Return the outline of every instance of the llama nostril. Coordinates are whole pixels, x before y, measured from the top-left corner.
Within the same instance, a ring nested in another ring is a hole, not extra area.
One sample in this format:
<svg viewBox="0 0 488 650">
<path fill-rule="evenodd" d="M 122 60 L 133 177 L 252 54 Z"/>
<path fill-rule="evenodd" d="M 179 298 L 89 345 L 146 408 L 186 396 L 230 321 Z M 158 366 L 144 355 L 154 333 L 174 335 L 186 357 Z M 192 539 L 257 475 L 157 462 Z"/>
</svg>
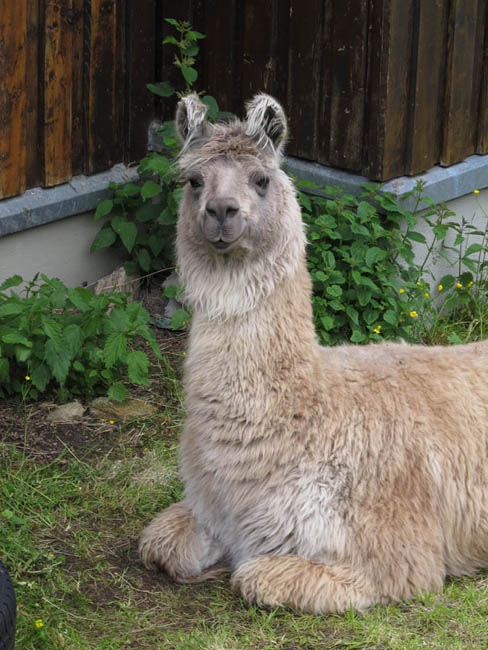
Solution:
<svg viewBox="0 0 488 650">
<path fill-rule="evenodd" d="M 234 216 L 239 212 L 239 205 L 233 198 L 224 197 L 223 198 L 213 199 L 207 202 L 205 209 L 207 214 L 218 221 L 222 224 L 225 220 Z"/>
</svg>

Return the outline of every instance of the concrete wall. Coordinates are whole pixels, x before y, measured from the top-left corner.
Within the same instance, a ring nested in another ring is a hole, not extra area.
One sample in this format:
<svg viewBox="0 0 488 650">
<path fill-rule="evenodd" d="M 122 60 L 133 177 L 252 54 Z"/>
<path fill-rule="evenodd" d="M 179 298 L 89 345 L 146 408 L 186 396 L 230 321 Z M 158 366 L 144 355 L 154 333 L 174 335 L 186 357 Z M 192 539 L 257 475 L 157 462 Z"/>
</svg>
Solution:
<svg viewBox="0 0 488 650">
<path fill-rule="evenodd" d="M 21 275 L 25 280 L 29 280 L 39 271 L 51 277 L 57 277 L 69 286 L 93 283 L 113 270 L 122 260 L 122 254 L 116 250 L 106 249 L 90 253 L 90 246 L 101 224 L 93 221 L 93 213 L 86 213 L 0 237 L 0 282 L 16 274 Z"/>
</svg>

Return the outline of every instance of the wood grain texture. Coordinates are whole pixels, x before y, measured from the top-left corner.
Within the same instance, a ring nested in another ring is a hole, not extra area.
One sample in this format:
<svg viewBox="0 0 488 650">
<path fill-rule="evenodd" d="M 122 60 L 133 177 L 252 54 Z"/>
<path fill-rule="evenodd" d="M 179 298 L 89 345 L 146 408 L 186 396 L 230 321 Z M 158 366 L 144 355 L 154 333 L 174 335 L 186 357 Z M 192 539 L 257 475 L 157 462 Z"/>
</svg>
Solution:
<svg viewBox="0 0 488 650">
<path fill-rule="evenodd" d="M 44 186 L 51 186 L 59 184 L 71 178 L 71 169 L 72 147 L 71 136 L 72 114 L 72 44 L 72 27 L 69 21 L 69 15 L 72 10 L 72 0 L 46 0 L 45 9 L 45 38 L 43 88 L 44 109 L 43 116 L 44 168 Z"/>
<path fill-rule="evenodd" d="M 290 142 L 288 146 L 288 152 L 292 155 L 311 160 L 316 160 L 318 143 L 317 138 L 317 132 L 320 100 L 320 81 L 322 68 L 323 50 L 323 3 L 318 0 L 311 0 L 305 4 L 296 0 L 290 0 L 289 54 L 288 59 L 289 70 L 287 96 L 287 110 L 289 119 L 290 135 Z"/>
<path fill-rule="evenodd" d="M 2 89 L 0 93 L 0 198 L 16 195 L 24 191 L 26 187 L 26 130 L 25 126 L 26 100 L 26 74 L 27 0 L 17 0 L 13 2 L 0 3 L 0 67 L 2 78 Z"/>
<path fill-rule="evenodd" d="M 484 34 L 481 60 L 480 83 L 480 92 L 479 115 L 476 152 L 480 154 L 484 154 L 488 153 L 488 5 L 484 5 L 484 16 L 480 16 L 480 23 L 482 24 Z"/>
<path fill-rule="evenodd" d="M 447 31 L 449 8 L 449 0 L 433 0 L 429 3 L 417 2 L 415 6 L 412 55 L 410 63 L 411 73 L 410 102 L 408 107 L 409 115 L 409 130 L 406 163 L 406 174 L 415 174 L 430 168 L 439 161 L 441 153 L 443 123 L 442 122 L 447 49 Z"/>
<path fill-rule="evenodd" d="M 41 42 L 41 19 L 38 2 L 28 2 L 27 7 L 27 38 L 28 46 L 26 50 L 26 83 L 25 87 L 26 97 L 25 124 L 26 134 L 26 187 L 33 187 L 41 185 L 43 179 L 42 158 L 42 145 L 40 124 L 41 110 L 39 86 L 40 82 Z"/>
<path fill-rule="evenodd" d="M 385 180 L 404 174 L 405 168 L 408 128 L 408 111 L 411 49 L 412 45 L 413 0 L 379 0 L 373 4 L 370 16 L 369 69 L 368 75 L 369 91 L 367 113 L 366 165 L 363 171 L 372 180 Z"/>
<path fill-rule="evenodd" d="M 84 19 L 83 0 L 72 0 L 72 8 L 70 12 L 66 12 L 66 19 L 70 24 L 72 32 L 72 122 L 71 126 L 72 170 L 74 176 L 85 172 L 86 122 L 84 112 L 84 88 L 83 84 L 84 72 Z"/>
<path fill-rule="evenodd" d="M 155 52 L 156 44 L 156 8 L 153 0 L 138 0 L 137 5 L 133 3 L 128 3 L 127 20 L 127 93 L 126 136 L 126 146 L 125 161 L 130 162 L 138 160 L 145 155 L 147 148 L 147 135 L 149 126 L 154 116 L 155 106 L 155 97 L 146 87 L 148 83 L 154 83 L 156 71 L 156 58 Z"/>
<path fill-rule="evenodd" d="M 327 22 L 329 26 L 327 42 L 328 52 L 324 57 L 328 71 L 324 75 L 324 86 L 322 97 L 329 98 L 327 121 L 319 126 L 319 131 L 324 137 L 319 136 L 318 159 L 322 161 L 325 153 L 328 164 L 348 170 L 361 171 L 362 161 L 364 129 L 364 108 L 366 93 L 368 0 L 329 0 L 327 6 L 330 16 Z M 324 126 L 329 128 L 329 144 L 327 149 L 320 143 L 325 141 Z"/>
<path fill-rule="evenodd" d="M 478 106 L 481 79 L 479 64 L 482 50 L 478 27 L 479 12 L 481 5 L 480 0 L 451 0 L 448 37 L 448 51 L 446 77 L 445 110 L 443 128 L 443 143 L 440 159 L 441 164 L 447 166 L 463 160 L 467 156 L 476 150 Z"/>
<path fill-rule="evenodd" d="M 88 39 L 88 60 L 84 63 L 88 66 L 86 108 L 87 112 L 88 142 L 86 168 L 89 173 L 95 173 L 108 168 L 121 159 L 117 152 L 120 147 L 120 120 L 123 107 L 118 104 L 119 87 L 118 89 L 119 72 L 117 68 L 119 49 L 122 45 L 118 40 L 118 21 L 123 15 L 123 2 L 119 0 L 91 0 L 89 15 L 89 24 L 85 34 Z"/>
</svg>

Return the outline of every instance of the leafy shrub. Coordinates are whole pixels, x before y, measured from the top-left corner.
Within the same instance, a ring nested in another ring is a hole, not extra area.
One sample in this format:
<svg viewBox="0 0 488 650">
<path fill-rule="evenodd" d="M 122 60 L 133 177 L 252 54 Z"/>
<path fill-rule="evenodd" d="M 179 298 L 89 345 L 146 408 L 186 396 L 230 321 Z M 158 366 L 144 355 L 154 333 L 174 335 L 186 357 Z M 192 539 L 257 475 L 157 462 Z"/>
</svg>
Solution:
<svg viewBox="0 0 488 650">
<path fill-rule="evenodd" d="M 174 266 L 173 244 L 181 189 L 178 185 L 174 164 L 180 148 L 173 121 L 163 123 L 159 131 L 163 141 L 162 153 L 153 152 L 143 159 L 138 168 L 142 186 L 131 183 L 119 186 L 113 183 L 110 187 L 114 190 L 114 197 L 100 202 L 95 213 L 95 220 L 111 215 L 97 234 L 92 245 L 92 250 L 110 247 L 125 248 L 129 256 L 124 268 L 129 275 L 144 275 Z M 206 36 L 194 30 L 188 22 L 167 18 L 166 21 L 175 29 L 175 35 L 167 36 L 162 44 L 175 48 L 174 65 L 180 70 L 183 87 L 179 92 L 167 81 L 147 85 L 150 91 L 163 98 L 180 97 L 192 91 L 199 74 L 194 66 L 199 52 L 198 41 Z M 203 95 L 202 100 L 207 106 L 209 119 L 213 120 L 230 115 L 219 111 L 216 100 L 209 95 Z"/>
<path fill-rule="evenodd" d="M 362 194 L 357 198 L 344 193 L 340 188 L 327 187 L 322 190 L 310 182 L 298 182 L 299 198 L 307 227 L 309 243 L 308 262 L 313 282 L 313 304 L 316 329 L 321 342 L 330 345 L 347 340 L 358 343 L 398 338 L 415 341 L 426 328 L 432 327 L 442 314 L 470 304 L 475 291 L 486 291 L 486 248 L 487 234 L 468 224 L 449 220 L 453 213 L 422 196 L 423 185 L 419 183 L 413 192 L 404 197 L 415 195 L 416 205 L 413 212 L 406 210 L 390 193 L 381 193 L 376 186 L 366 185 Z M 455 254 L 457 271 L 436 280 L 426 264 L 437 254 L 448 259 L 445 251 Z M 425 254 L 421 262 L 415 259 L 412 241 L 425 246 Z M 468 234 L 482 236 L 482 243 L 466 245 Z M 422 220 L 428 227 L 428 238 L 416 229 Z M 446 245 L 446 239 L 449 233 L 456 235 L 452 245 Z M 433 300 L 439 293 L 444 298 L 441 303 Z M 427 208 L 423 214 L 417 215 L 418 208 Z"/>
<path fill-rule="evenodd" d="M 36 400 L 43 393 L 54 391 L 60 400 L 65 401 L 77 395 L 90 397 L 107 391 L 109 398 L 121 401 L 127 396 L 123 380 L 126 375 L 132 383 L 148 385 L 149 360 L 145 352 L 138 348 L 138 338 L 142 337 L 152 348 L 155 354 L 160 357 L 156 341 L 148 325 L 149 315 L 138 302 L 128 303 L 128 296 L 124 294 L 94 294 L 84 287 L 67 288 L 61 281 L 37 274 L 26 286 L 21 296 L 14 292 L 6 293 L 9 288 L 21 286 L 23 279 L 16 275 L 0 285 L 0 397 L 11 395 L 29 396 Z"/>
</svg>

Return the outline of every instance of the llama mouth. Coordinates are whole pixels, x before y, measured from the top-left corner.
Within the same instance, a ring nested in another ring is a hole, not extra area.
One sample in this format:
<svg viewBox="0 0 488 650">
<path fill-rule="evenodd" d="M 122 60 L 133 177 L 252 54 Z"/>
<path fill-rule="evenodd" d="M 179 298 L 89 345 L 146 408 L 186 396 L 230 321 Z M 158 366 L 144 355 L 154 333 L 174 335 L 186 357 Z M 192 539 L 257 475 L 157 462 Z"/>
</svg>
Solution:
<svg viewBox="0 0 488 650">
<path fill-rule="evenodd" d="M 223 250 L 229 247 L 233 242 L 227 242 L 221 239 L 219 239 L 219 240 L 211 242 L 212 246 L 220 250 Z"/>
</svg>

